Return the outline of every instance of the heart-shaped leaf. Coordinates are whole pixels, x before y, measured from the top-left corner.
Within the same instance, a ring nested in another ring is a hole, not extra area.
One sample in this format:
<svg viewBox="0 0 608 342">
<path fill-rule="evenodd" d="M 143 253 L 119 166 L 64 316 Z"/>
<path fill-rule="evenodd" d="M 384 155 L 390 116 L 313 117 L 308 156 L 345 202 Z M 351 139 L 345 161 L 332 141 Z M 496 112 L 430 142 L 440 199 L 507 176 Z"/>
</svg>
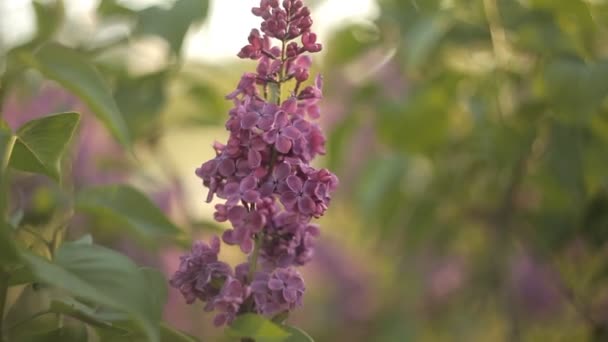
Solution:
<svg viewBox="0 0 608 342">
<path fill-rule="evenodd" d="M 61 159 L 66 150 L 75 131 L 80 117 L 79 113 L 64 113 L 44 117 L 30 121 L 23 125 L 16 133 L 17 139 L 14 148 L 10 163 L 11 167 L 24 171 L 44 174 L 56 180 L 60 180 L 61 170 Z"/>
</svg>

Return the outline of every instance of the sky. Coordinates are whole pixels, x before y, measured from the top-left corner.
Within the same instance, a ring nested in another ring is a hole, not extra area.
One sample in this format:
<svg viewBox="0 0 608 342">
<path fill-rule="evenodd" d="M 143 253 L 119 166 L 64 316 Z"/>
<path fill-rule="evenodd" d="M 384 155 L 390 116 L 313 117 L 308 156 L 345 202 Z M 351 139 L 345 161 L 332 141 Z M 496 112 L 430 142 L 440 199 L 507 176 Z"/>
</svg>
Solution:
<svg viewBox="0 0 608 342">
<path fill-rule="evenodd" d="M 216 62 L 228 57 L 233 57 L 236 51 L 240 50 L 251 28 L 259 26 L 259 19 L 250 14 L 250 8 L 259 3 L 258 0 L 211 0 L 210 15 L 204 25 L 190 34 L 185 47 L 185 54 L 188 59 L 210 62 Z M 365 21 L 373 19 L 377 11 L 374 0 L 326 0 L 314 10 L 315 28 L 322 41 L 326 34 L 332 30 L 352 21 Z M 33 21 L 34 19 L 31 7 L 31 0 L 0 0 L 0 38 L 9 43 L 13 43 L 27 38 L 35 30 Z M 97 6 L 98 0 L 65 0 L 67 16 L 85 22 L 92 21 L 90 13 Z M 137 7 L 145 7 L 160 2 L 157 0 L 124 0 Z M 347 2 L 349 6 L 343 6 Z"/>
</svg>

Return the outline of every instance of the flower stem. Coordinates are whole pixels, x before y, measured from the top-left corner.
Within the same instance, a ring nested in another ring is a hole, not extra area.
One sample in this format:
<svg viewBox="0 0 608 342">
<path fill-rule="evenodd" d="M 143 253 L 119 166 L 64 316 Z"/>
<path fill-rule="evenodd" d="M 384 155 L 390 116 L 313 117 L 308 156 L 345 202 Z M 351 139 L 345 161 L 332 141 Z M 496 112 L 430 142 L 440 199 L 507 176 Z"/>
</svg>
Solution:
<svg viewBox="0 0 608 342">
<path fill-rule="evenodd" d="M 251 283 L 257 267 L 257 263 L 263 239 L 263 232 L 261 232 L 256 235 L 254 249 L 252 253 L 248 275 L 248 282 Z"/>
</svg>

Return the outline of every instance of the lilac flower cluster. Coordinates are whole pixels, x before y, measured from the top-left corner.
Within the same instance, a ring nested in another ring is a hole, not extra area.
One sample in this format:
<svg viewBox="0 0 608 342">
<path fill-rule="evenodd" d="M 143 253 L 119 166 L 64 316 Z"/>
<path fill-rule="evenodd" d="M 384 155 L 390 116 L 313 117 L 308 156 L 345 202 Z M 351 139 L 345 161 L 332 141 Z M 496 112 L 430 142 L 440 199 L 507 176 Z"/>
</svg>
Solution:
<svg viewBox="0 0 608 342">
<path fill-rule="evenodd" d="M 253 14 L 262 18 L 261 30 L 253 29 L 249 36 L 249 43 L 237 54 L 241 58 L 259 61 L 256 72 L 243 75 L 235 91 L 226 97 L 234 103 L 225 126 L 230 133 L 227 144 L 215 143 L 216 157 L 202 164 L 195 172 L 208 189 L 207 202 L 211 202 L 215 196 L 225 201 L 215 206 L 214 218 L 219 222 L 229 222 L 232 228 L 224 232 L 222 239 L 226 244 L 239 246 L 241 251 L 248 255 L 248 262 L 237 266 L 234 272 L 224 263 L 218 260 L 219 238 L 214 238 L 210 245 L 199 242 L 194 245 L 191 253 L 182 257 L 180 267 L 171 280 L 171 285 L 179 289 L 189 303 L 197 299 L 206 303 L 206 309 L 220 311 L 215 320 L 216 325 L 230 323 L 237 314 L 253 312 L 270 316 L 293 310 L 301 304 L 305 287 L 303 279 L 294 267 L 306 264 L 313 256 L 315 239 L 319 236 L 319 228 L 310 221 L 322 216 L 328 208 L 332 193 L 338 185 L 338 178 L 327 169 L 316 169 L 309 164 L 317 155 L 325 154 L 325 138 L 319 126 L 311 120 L 320 117 L 319 102 L 322 96 L 322 78 L 318 75 L 312 84 L 305 85 L 310 77 L 311 58 L 305 53 L 315 53 L 322 49 L 311 29 L 312 23 L 309 10 L 301 0 L 261 0 L 259 7 L 253 7 Z M 272 45 L 278 40 L 279 46 Z M 288 85 L 293 87 L 286 91 Z"/>
</svg>

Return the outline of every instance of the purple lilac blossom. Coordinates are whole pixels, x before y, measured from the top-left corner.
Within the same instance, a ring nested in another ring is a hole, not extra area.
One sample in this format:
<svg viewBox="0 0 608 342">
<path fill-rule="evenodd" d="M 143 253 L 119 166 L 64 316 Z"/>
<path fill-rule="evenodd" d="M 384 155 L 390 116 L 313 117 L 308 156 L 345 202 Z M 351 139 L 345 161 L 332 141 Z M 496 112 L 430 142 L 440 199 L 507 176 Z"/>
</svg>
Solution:
<svg viewBox="0 0 608 342">
<path fill-rule="evenodd" d="M 303 265 L 310 261 L 314 253 L 314 243 L 320 232 L 318 226 L 311 223 L 311 219 L 321 217 L 328 208 L 332 193 L 338 186 L 337 176 L 325 169 L 316 169 L 309 164 L 315 157 L 325 153 L 325 138 L 319 125 L 313 120 L 320 117 L 319 101 L 322 97 L 322 79 L 320 75 L 309 81 L 312 58 L 306 54 L 319 52 L 322 48 L 311 28 L 313 23 L 309 10 L 301 0 L 261 0 L 259 7 L 252 8 L 252 13 L 263 19 L 260 29 L 253 29 L 248 38 L 248 44 L 237 54 L 240 58 L 258 61 L 256 72 L 244 74 L 233 92 L 225 97 L 234 103 L 225 126 L 230 135 L 226 144 L 215 142 L 216 157 L 203 163 L 195 172 L 209 190 L 205 201 L 210 202 L 216 197 L 225 201 L 216 205 L 214 217 L 218 222 L 230 222 L 232 228 L 224 232 L 222 239 L 225 244 L 239 246 L 242 252 L 249 255 L 248 263 L 238 265 L 233 274 L 224 273 L 223 284 L 207 288 L 209 282 L 203 282 L 198 296 L 192 281 L 200 276 L 196 272 L 205 271 L 218 262 L 216 257 L 198 260 L 211 264 L 180 268 L 170 283 L 180 289 L 189 303 L 196 297 L 206 302 L 206 309 L 219 311 L 214 321 L 216 325 L 230 324 L 236 315 L 247 312 L 255 312 L 269 316 L 285 311 L 290 311 L 301 305 L 305 287 L 303 279 L 294 267 Z M 288 81 L 294 86 L 285 90 Z M 183 263 L 192 257 L 186 254 Z"/>
<path fill-rule="evenodd" d="M 224 281 L 232 275 L 232 270 L 228 265 L 218 260 L 218 256 L 220 249 L 220 239 L 216 237 L 211 240 L 210 244 L 199 241 L 194 244 L 190 253 L 180 257 L 180 266 L 171 279 L 170 284 L 179 290 L 185 298 L 188 303 L 193 303 L 197 298 L 203 301 L 207 301 L 217 296 L 224 285 Z"/>
</svg>

